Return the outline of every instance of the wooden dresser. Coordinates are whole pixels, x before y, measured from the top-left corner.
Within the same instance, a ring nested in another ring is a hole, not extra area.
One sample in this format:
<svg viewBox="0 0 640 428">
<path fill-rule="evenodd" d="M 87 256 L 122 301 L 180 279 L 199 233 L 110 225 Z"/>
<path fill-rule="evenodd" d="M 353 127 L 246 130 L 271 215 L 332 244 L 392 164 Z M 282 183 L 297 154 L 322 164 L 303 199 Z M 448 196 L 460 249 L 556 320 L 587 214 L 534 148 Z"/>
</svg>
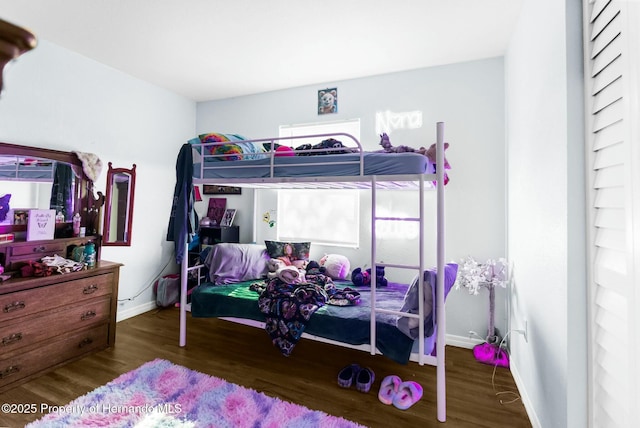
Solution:
<svg viewBox="0 0 640 428">
<path fill-rule="evenodd" d="M 22 278 L 15 277 L 0 283 L 0 392 L 54 368 L 97 351 L 112 346 L 115 340 L 117 299 L 120 264 L 99 260 L 94 268 L 72 273 L 61 274 L 55 273 L 50 276 Z M 54 253 L 62 255 L 71 251 L 75 245 L 91 241 L 98 243 L 101 238 L 97 237 L 67 238 L 45 241 L 17 242 L 0 245 L 0 257 L 7 270 L 18 268 L 21 263 Z"/>
</svg>

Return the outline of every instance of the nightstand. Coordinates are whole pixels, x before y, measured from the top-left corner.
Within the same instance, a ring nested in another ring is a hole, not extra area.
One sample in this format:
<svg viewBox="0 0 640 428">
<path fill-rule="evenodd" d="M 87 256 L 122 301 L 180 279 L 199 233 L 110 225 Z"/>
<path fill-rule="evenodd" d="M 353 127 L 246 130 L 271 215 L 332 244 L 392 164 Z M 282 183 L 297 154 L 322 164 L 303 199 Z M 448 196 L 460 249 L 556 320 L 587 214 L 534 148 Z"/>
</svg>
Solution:
<svg viewBox="0 0 640 428">
<path fill-rule="evenodd" d="M 207 227 L 201 226 L 199 231 L 201 250 L 203 249 L 205 245 L 214 245 L 218 243 L 239 243 L 239 226 L 213 226 Z"/>
</svg>

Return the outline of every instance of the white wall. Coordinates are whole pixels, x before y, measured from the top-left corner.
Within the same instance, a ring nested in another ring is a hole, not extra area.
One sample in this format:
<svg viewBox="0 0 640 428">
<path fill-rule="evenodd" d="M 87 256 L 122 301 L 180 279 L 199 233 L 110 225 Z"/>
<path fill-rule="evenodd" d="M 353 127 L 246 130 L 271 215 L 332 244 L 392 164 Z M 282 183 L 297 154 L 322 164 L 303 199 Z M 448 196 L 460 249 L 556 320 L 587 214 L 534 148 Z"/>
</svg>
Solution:
<svg viewBox="0 0 640 428">
<path fill-rule="evenodd" d="M 514 264 L 514 278 L 512 328 L 522 328 L 525 320 L 528 324 L 528 342 L 520 335 L 512 336 L 512 370 L 535 426 L 550 427 L 586 427 L 586 287 L 584 181 L 584 154 L 583 144 L 581 8 L 579 0 L 549 0 L 539 1 L 527 0 L 524 5 L 505 59 L 508 165 L 508 257 Z"/>
<path fill-rule="evenodd" d="M 134 162 L 137 166 L 132 242 L 132 247 L 103 247 L 102 258 L 124 263 L 120 277 L 119 299 L 130 298 L 143 291 L 139 298 L 119 303 L 118 316 L 121 319 L 151 308 L 153 299 L 151 289 L 143 290 L 162 270 L 167 262 L 171 271 L 178 271 L 173 262 L 173 243 L 165 241 L 175 181 L 175 161 L 181 145 L 192 137 L 195 127 L 196 106 L 193 102 L 40 39 L 38 46 L 7 67 L 4 74 L 5 86 L 0 99 L 0 141 L 69 151 L 74 150 L 96 153 L 104 163 L 104 169 L 96 184 L 96 190 L 105 191 L 107 162 L 112 162 L 115 167 L 131 167 Z"/>
<path fill-rule="evenodd" d="M 197 133 L 214 132 L 238 133 L 251 138 L 277 136 L 279 125 L 361 118 L 361 140 L 366 150 L 377 150 L 379 141 L 375 126 L 376 113 L 388 110 L 395 112 L 422 111 L 423 127 L 417 130 L 395 130 L 391 135 L 393 145 L 428 146 L 435 141 L 435 122 L 445 121 L 445 139 L 452 144 L 446 155 L 453 168 L 449 173 L 451 180 L 447 187 L 447 258 L 456 261 L 470 254 L 482 261 L 506 255 L 504 105 L 503 62 L 501 58 L 483 60 L 338 82 L 324 82 L 316 85 L 224 100 L 199 103 L 197 110 Z M 448 302 L 447 330 L 451 335 L 467 336 L 470 329 L 486 336 L 488 295 L 472 296 L 461 290 L 451 292 Z M 253 207 L 251 197 L 247 191 L 247 196 L 229 198 L 229 204 L 245 203 L 238 214 L 242 240 L 253 240 Z M 338 87 L 338 114 L 319 116 L 316 111 L 317 91 L 329 87 Z M 354 268 L 367 262 L 368 244 L 366 239 L 361 246 L 366 250 L 358 256 L 340 248 L 327 251 L 348 255 Z M 497 325 L 503 332 L 506 328 L 503 292 L 499 292 L 497 302 Z M 402 255 L 416 250 L 397 241 L 387 243 L 385 247 L 389 252 Z M 360 236 L 370 236 L 367 219 Z M 324 250 L 312 247 L 312 257 L 321 255 Z M 261 216 L 265 209 L 260 207 L 255 215 Z"/>
</svg>

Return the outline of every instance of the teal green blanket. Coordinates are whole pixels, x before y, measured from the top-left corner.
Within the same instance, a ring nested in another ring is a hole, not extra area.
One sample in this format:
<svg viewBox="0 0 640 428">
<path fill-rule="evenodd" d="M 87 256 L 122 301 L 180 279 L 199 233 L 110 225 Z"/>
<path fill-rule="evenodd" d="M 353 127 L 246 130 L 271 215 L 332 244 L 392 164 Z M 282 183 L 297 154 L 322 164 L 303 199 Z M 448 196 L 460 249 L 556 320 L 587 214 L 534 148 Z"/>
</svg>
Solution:
<svg viewBox="0 0 640 428">
<path fill-rule="evenodd" d="M 370 344 L 370 309 L 371 295 L 369 287 L 354 287 L 352 283 L 335 281 L 337 287 L 352 287 L 360 291 L 360 304 L 353 306 L 338 306 L 326 305 L 318 309 L 311 317 L 305 329 L 305 333 L 353 345 Z M 216 286 L 210 283 L 201 284 L 192 291 L 192 317 L 233 317 L 265 322 L 265 316 L 258 307 L 258 293 L 249 289 L 250 285 L 257 281 L 250 281 L 234 284 Z M 409 360 L 414 341 L 397 328 L 397 315 L 377 314 L 376 346 L 382 354 L 405 365 Z M 402 307 L 408 285 L 389 282 L 388 286 L 376 289 L 377 303 L 376 308 L 398 310 Z"/>
</svg>

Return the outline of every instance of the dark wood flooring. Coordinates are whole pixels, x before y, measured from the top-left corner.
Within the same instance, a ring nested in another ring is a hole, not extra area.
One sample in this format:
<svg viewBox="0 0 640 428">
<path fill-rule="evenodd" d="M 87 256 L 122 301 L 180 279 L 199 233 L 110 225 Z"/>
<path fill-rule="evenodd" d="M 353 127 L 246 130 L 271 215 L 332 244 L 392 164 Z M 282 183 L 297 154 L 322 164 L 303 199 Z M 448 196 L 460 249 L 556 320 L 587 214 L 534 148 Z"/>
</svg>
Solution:
<svg viewBox="0 0 640 428">
<path fill-rule="evenodd" d="M 370 427 L 433 427 L 440 426 L 463 427 L 531 427 L 521 400 L 506 404 L 516 396 L 512 393 L 498 394 L 504 391 L 517 391 L 509 369 L 498 368 L 492 383 L 493 367 L 477 363 L 468 349 L 447 346 L 447 421 L 444 425 L 436 419 L 436 367 L 412 363 L 400 365 L 382 356 L 373 356 L 365 352 L 308 340 L 300 341 L 289 358 L 282 356 L 263 330 L 216 319 L 193 319 L 188 315 L 188 344 L 184 349 L 178 346 L 178 309 L 147 312 L 119 323 L 114 347 L 64 366 L 1 394 L 0 403 L 26 403 L 62 405 L 155 358 L 162 358 L 186 367 L 223 378 L 228 381 L 261 391 L 266 394 L 349 419 Z M 406 411 L 382 404 L 377 397 L 380 381 L 389 374 L 396 374 L 404 380 L 415 380 L 424 386 L 424 397 Z M 341 368 L 355 362 L 373 369 L 377 378 L 368 394 L 338 387 L 337 374 Z M 42 416 L 38 414 L 0 414 L 0 426 L 19 427 Z"/>
</svg>

